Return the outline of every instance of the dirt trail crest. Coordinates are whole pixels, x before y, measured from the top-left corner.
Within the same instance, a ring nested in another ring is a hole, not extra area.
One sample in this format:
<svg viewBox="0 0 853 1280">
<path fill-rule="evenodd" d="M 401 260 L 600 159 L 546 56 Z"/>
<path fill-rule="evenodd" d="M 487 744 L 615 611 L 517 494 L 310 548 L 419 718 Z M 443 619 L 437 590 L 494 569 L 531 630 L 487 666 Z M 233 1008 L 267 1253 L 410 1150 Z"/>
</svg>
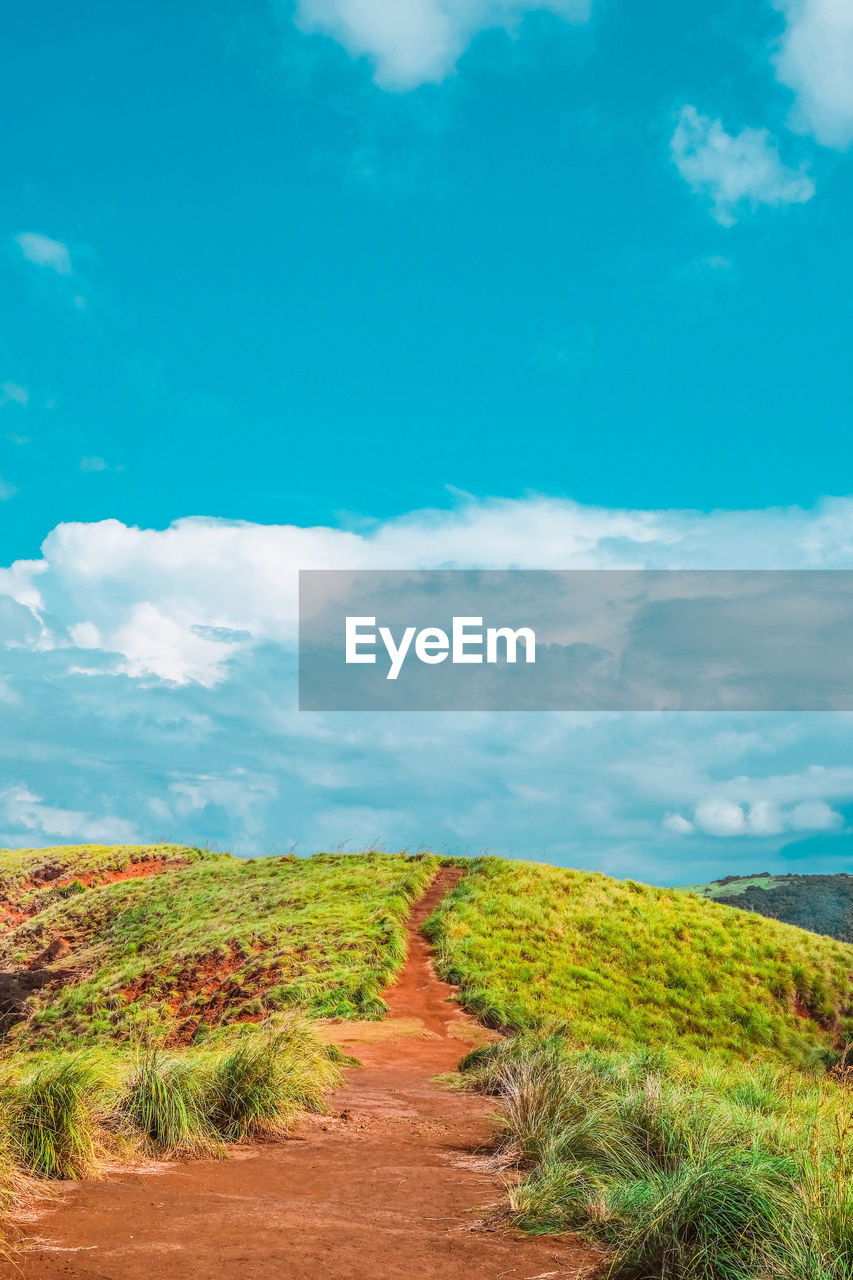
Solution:
<svg viewBox="0 0 853 1280">
<path fill-rule="evenodd" d="M 489 1139 L 495 1106 L 488 1100 L 438 1087 L 432 1077 L 454 1068 L 467 1047 L 484 1039 L 483 1029 L 450 1000 L 454 989 L 436 978 L 422 925 L 463 872 L 443 867 L 408 919 L 408 960 L 385 996 L 390 1012 L 383 1022 L 330 1024 L 326 1036 L 362 1061 L 330 1099 L 331 1117 L 306 1117 L 293 1141 L 235 1149 L 230 1160 L 157 1165 L 146 1171 L 121 1171 L 106 1181 L 65 1184 L 24 1233 L 30 1238 L 13 1262 L 0 1265 L 0 1280 L 147 1280 L 155 1270 L 160 1280 L 317 1280 L 497 1280 L 542 1280 L 587 1275 L 594 1255 L 572 1241 L 522 1237 L 487 1226 L 478 1211 L 501 1200 L 502 1185 L 475 1152 Z"/>
</svg>

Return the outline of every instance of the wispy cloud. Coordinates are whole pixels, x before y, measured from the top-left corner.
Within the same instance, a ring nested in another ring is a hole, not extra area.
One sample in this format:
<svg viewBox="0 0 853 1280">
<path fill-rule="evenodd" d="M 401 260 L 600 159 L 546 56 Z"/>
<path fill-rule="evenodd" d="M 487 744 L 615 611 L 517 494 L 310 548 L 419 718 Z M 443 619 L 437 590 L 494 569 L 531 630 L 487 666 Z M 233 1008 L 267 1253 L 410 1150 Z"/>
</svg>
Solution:
<svg viewBox="0 0 853 1280">
<path fill-rule="evenodd" d="M 787 18 L 787 26 L 781 39 L 775 61 L 777 78 L 795 92 L 796 98 L 791 122 L 799 131 L 811 133 L 822 145 L 843 149 L 853 143 L 853 6 L 849 0 L 775 0 Z"/>
<path fill-rule="evenodd" d="M 67 276 L 72 274 L 72 267 L 69 249 L 64 243 L 37 232 L 22 232 L 13 237 L 23 257 L 34 265 L 54 271 L 58 274 Z"/>
<path fill-rule="evenodd" d="M 464 51 L 479 32 L 493 28 L 515 29 L 529 11 L 545 11 L 569 21 L 585 21 L 589 14 L 589 0 L 395 0 L 391 3 L 378 3 L 374 0 L 297 0 L 295 20 L 302 32 L 323 34 L 339 42 L 353 57 L 367 57 L 374 66 L 374 81 L 385 90 L 406 91 L 425 83 L 438 83 L 451 74 Z"/>
<path fill-rule="evenodd" d="M 27 388 L 17 383 L 9 381 L 0 384 L 0 408 L 4 407 L 11 404 L 24 408 L 28 406 L 30 397 Z"/>
<path fill-rule="evenodd" d="M 13 497 L 16 494 L 17 490 L 14 486 L 5 481 L 0 476 L 0 502 L 6 501 Z"/>
<path fill-rule="evenodd" d="M 0 821 L 17 828 L 37 833 L 41 837 L 103 842 L 130 842 L 133 838 L 133 828 L 125 819 L 96 816 L 77 810 L 61 808 L 47 804 L 39 796 L 32 793 L 26 785 L 16 783 L 0 792 Z"/>
<path fill-rule="evenodd" d="M 724 226 L 732 226 L 743 210 L 763 205 L 778 206 L 806 202 L 814 195 L 815 185 L 806 172 L 788 167 L 782 161 L 776 144 L 768 130 L 748 127 L 736 134 L 727 133 L 721 120 L 700 115 L 694 106 L 687 105 L 682 109 L 671 142 L 672 157 L 679 172 L 695 192 L 710 198 L 713 216 Z"/>
</svg>

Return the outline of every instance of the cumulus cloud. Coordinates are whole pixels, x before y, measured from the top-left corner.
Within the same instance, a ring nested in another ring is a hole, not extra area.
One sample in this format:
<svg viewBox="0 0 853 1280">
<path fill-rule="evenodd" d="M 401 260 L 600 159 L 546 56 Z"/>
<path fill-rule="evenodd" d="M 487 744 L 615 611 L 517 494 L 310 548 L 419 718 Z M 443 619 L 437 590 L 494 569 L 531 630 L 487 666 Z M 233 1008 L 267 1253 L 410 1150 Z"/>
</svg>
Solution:
<svg viewBox="0 0 853 1280">
<path fill-rule="evenodd" d="M 761 801 L 746 807 L 720 797 L 709 797 L 696 807 L 693 823 L 688 824 L 690 829 L 698 829 L 714 836 L 773 836 L 788 832 L 827 832 L 843 825 L 843 817 L 824 802 L 814 802 L 784 809 L 768 801 Z"/>
<path fill-rule="evenodd" d="M 115 521 L 61 525 L 44 541 L 41 557 L 0 569 L 0 648 L 4 655 L 0 772 L 15 783 L 0 795 L 0 846 L 77 839 L 175 839 L 224 845 L 244 853 L 310 849 L 379 838 L 390 847 L 421 845 L 539 857 L 669 883 L 700 881 L 743 868 L 741 842 L 761 840 L 765 866 L 786 843 L 844 830 L 844 814 L 853 807 L 850 717 L 557 715 L 300 715 L 296 710 L 296 590 L 298 568 L 523 567 L 583 568 L 848 567 L 853 563 L 853 500 L 833 498 L 816 508 L 712 513 L 602 509 L 533 496 L 519 501 L 462 501 L 450 511 L 418 511 L 359 530 L 266 526 L 202 519 L 181 520 L 165 530 L 135 529 Z"/>
<path fill-rule="evenodd" d="M 60 275 L 71 275 L 72 271 L 71 259 L 69 249 L 64 243 L 37 232 L 21 232 L 15 236 L 15 241 L 23 257 L 34 265 L 51 270 Z"/>
<path fill-rule="evenodd" d="M 810 133 L 823 145 L 844 149 L 853 142 L 853 8 L 848 0 L 775 0 L 788 21 L 775 60 L 778 79 L 796 93 L 792 124 L 801 131 Z"/>
<path fill-rule="evenodd" d="M 339 42 L 353 57 L 367 57 L 374 66 L 374 79 L 381 88 L 402 92 L 422 84 L 441 82 L 453 71 L 460 56 L 479 32 L 494 28 L 515 29 L 529 11 L 545 11 L 569 21 L 585 21 L 589 14 L 589 0 L 297 0 L 295 21 L 303 32 L 324 34 Z"/>
<path fill-rule="evenodd" d="M 671 154 L 678 171 L 694 191 L 711 199 L 713 216 L 724 226 L 733 225 L 741 211 L 763 205 L 780 206 L 808 201 L 814 194 L 815 184 L 805 171 L 790 168 L 782 162 L 777 145 L 767 130 L 747 127 L 737 134 L 728 134 L 720 120 L 700 115 L 694 106 L 687 105 L 682 110 L 671 141 Z"/>
<path fill-rule="evenodd" d="M 825 797 L 849 801 L 853 795 L 853 770 L 845 766 L 829 769 L 814 765 L 800 774 L 752 778 L 741 776 L 717 785 L 713 794 L 703 796 L 695 806 L 690 819 L 679 813 L 666 814 L 663 825 L 671 831 L 682 834 L 698 830 L 712 836 L 777 836 L 786 833 L 824 833 L 840 829 L 844 824 L 844 816 L 831 806 Z"/>
<path fill-rule="evenodd" d="M 605 509 L 534 496 L 523 500 L 464 501 L 451 511 L 417 511 L 358 532 L 326 527 L 266 526 L 204 518 L 183 518 L 165 530 L 136 529 L 114 520 L 59 525 L 44 541 L 41 560 L 19 562 L 0 574 L 0 590 L 28 609 L 42 648 L 60 648 L 73 642 L 74 628 L 87 623 L 98 642 L 85 645 L 115 657 L 115 671 L 136 677 L 152 676 L 178 683 L 195 681 L 210 687 L 225 679 L 231 660 L 263 642 L 293 646 L 297 627 L 297 570 L 317 568 L 711 568 L 846 567 L 853 559 L 853 499 L 831 499 L 812 512 L 794 508 L 747 512 L 702 513 Z"/>
</svg>

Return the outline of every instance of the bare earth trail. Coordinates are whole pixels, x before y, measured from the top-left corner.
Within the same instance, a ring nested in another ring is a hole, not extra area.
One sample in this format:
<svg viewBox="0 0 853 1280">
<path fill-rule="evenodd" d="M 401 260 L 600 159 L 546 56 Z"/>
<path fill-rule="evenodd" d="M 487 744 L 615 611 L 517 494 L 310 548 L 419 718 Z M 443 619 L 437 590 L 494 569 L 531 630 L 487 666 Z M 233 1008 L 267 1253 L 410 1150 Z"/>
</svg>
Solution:
<svg viewBox="0 0 853 1280">
<path fill-rule="evenodd" d="M 590 1252 L 567 1241 L 522 1238 L 487 1228 L 476 1211 L 501 1200 L 501 1185 L 474 1155 L 490 1136 L 494 1106 L 487 1100 L 439 1088 L 431 1077 L 454 1068 L 467 1046 L 484 1036 L 481 1028 L 447 1000 L 453 991 L 434 976 L 428 944 L 419 929 L 460 873 L 445 869 L 440 872 L 409 920 L 409 957 L 396 985 L 385 995 L 391 1010 L 384 1023 L 332 1024 L 328 1036 L 363 1063 L 331 1098 L 333 1116 L 307 1119 L 294 1140 L 237 1150 L 231 1160 L 158 1165 L 155 1172 L 121 1172 L 100 1183 L 63 1184 L 55 1197 L 24 1230 L 29 1239 L 13 1263 L 0 1266 L 1 1280 L 144 1280 L 233 1280 L 402 1280 L 489 1280 L 579 1276 L 594 1259 Z"/>
</svg>

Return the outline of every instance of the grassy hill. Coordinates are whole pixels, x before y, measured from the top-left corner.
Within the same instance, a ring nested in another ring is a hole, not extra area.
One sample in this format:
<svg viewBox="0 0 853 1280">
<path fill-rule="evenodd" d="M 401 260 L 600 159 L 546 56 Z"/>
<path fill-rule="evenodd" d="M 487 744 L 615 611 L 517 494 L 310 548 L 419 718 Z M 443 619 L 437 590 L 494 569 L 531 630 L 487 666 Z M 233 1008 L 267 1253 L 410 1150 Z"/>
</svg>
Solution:
<svg viewBox="0 0 853 1280">
<path fill-rule="evenodd" d="M 19 972 L 24 982 L 36 974 L 41 985 L 28 996 L 29 1016 L 11 1030 L 19 1045 L 69 1045 L 127 1036 L 143 1027 L 162 1029 L 171 1044 L 189 1044 L 211 1027 L 232 1022 L 260 1021 L 275 1010 L 300 1007 L 314 1016 L 371 1017 L 384 1008 L 378 995 L 403 957 L 403 919 L 437 866 L 437 859 L 375 854 L 243 860 L 168 845 L 141 850 L 68 850 L 9 855 L 8 888 L 19 908 L 36 911 L 0 938 L 0 969 Z M 51 865 L 50 889 L 33 888 L 35 868 Z M 111 880 L 120 870 L 154 868 L 153 874 Z"/>
<path fill-rule="evenodd" d="M 827 875 L 773 875 L 761 873 L 742 877 L 731 876 L 702 885 L 684 886 L 682 890 L 710 900 L 722 902 L 847 942 L 853 942 L 853 876 L 845 874 Z"/>
<path fill-rule="evenodd" d="M 429 927 L 439 950 L 439 968 L 445 978 L 460 985 L 463 1003 L 493 1024 L 521 1028 L 562 1022 L 573 1042 L 599 1048 L 669 1046 L 693 1058 L 711 1051 L 723 1057 L 747 1059 L 759 1053 L 801 1065 L 853 1035 L 853 947 L 688 894 L 540 864 L 486 858 L 473 861 L 469 873 L 434 915 Z"/>
<path fill-rule="evenodd" d="M 620 1280 L 849 1280 L 853 1272 L 852 1066 L 843 1059 L 824 1072 L 851 1031 L 852 946 L 695 896 L 543 865 L 481 858 L 434 914 L 428 926 L 439 948 L 438 969 L 461 986 L 461 1000 L 488 1020 L 515 1028 L 516 1034 L 470 1052 L 462 1066 L 469 1086 L 500 1100 L 499 1158 L 509 1171 L 506 1217 L 532 1232 L 576 1232 L 607 1250 L 600 1274 Z"/>
<path fill-rule="evenodd" d="M 379 994 L 402 958 L 404 916 L 439 864 L 439 858 L 370 854 L 243 860 L 195 849 L 165 845 L 114 849 L 97 846 L 0 853 L 0 893 L 8 928 L 0 940 L 0 970 L 26 987 L 27 1017 L 11 1029 L 13 1041 L 23 1045 L 65 1045 L 127 1038 L 145 1027 L 165 1029 L 170 1044 L 190 1044 L 222 1024 L 263 1020 L 270 1012 L 299 1007 L 311 1016 L 372 1017 L 383 1012 Z M 761 1054 L 800 1065 L 830 1051 L 853 1032 L 853 947 L 687 893 L 532 863 L 486 858 L 466 862 L 467 875 L 430 922 L 443 975 L 460 984 L 465 1004 L 493 1025 L 521 1028 L 560 1022 L 577 1044 L 610 1048 L 669 1045 L 694 1058 L 710 1050 L 729 1059 Z"/>
<path fill-rule="evenodd" d="M 144 878 L 159 872 L 195 863 L 211 855 L 200 849 L 163 844 L 154 846 L 60 846 L 41 849 L 0 850 L 0 928 L 13 926 L 57 901 L 85 888 L 135 878 Z"/>
<path fill-rule="evenodd" d="M 464 1063 L 470 1085 L 502 1098 L 502 1161 L 519 1173 L 509 1184 L 509 1215 L 533 1231 L 578 1231 L 605 1246 L 613 1280 L 655 1275 L 670 1280 L 848 1280 L 853 1272 L 852 1066 L 837 1051 L 853 1034 L 853 946 L 709 899 L 702 891 L 668 890 L 535 863 L 482 858 L 462 862 L 465 873 L 428 922 L 440 975 L 459 985 L 459 1000 L 486 1021 L 519 1033 L 472 1052 Z M 17 991 L 0 1079 L 0 1205 L 17 1193 L 21 1176 L 90 1176 L 108 1158 L 130 1159 L 135 1151 L 186 1155 L 223 1150 L 221 1143 L 284 1132 L 298 1110 L 319 1107 L 338 1074 L 335 1051 L 322 1044 L 310 1019 L 381 1017 L 381 992 L 404 957 L 404 920 L 442 862 L 438 857 L 368 854 L 238 860 L 226 854 L 162 845 L 119 849 L 96 847 L 0 852 L 0 898 L 6 923 L 0 939 L 0 990 Z M 785 887 L 753 876 L 749 885 L 720 884 L 732 902 Z"/>
</svg>

